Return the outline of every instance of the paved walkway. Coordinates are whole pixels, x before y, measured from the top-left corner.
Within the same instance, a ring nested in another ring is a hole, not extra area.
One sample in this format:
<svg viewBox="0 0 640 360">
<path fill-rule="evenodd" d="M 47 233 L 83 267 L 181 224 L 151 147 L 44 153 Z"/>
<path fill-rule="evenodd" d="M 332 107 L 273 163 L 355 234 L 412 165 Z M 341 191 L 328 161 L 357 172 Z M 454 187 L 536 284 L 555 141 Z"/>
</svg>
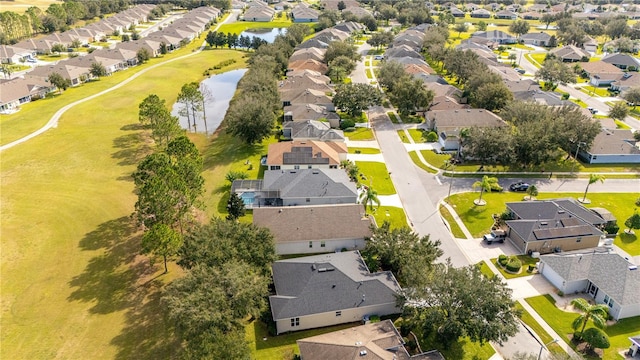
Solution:
<svg viewBox="0 0 640 360">
<path fill-rule="evenodd" d="M 73 107 L 87 101 L 94 99 L 112 91 L 116 90 L 126 85 L 149 71 L 150 71 L 168 63 L 178 61 L 195 55 L 201 52 L 204 46 L 202 46 L 195 51 L 185 55 L 164 61 L 146 68 L 134 74 L 123 81 L 112 87 L 95 94 L 71 103 L 59 109 L 43 127 L 21 138 L 7 144 L 0 146 L 0 152 L 8 149 L 25 142 L 53 128 L 57 127 L 60 117 L 67 111 Z M 237 12 L 234 12 L 222 22 L 216 25 L 216 26 L 212 31 L 216 31 L 222 25 L 230 21 L 231 20 L 236 20 Z"/>
<path fill-rule="evenodd" d="M 379 149 L 380 147 L 377 141 L 376 140 L 364 141 L 353 141 L 346 138 L 345 142 L 348 147 L 350 148 L 354 147 L 357 148 L 374 148 Z"/>
<path fill-rule="evenodd" d="M 347 153 L 347 160 L 356 161 L 360 161 L 379 162 L 384 162 L 384 158 L 382 154 L 353 154 L 349 153 L 348 155 Z"/>
<path fill-rule="evenodd" d="M 388 206 L 402 208 L 402 203 L 398 194 L 394 194 L 392 195 L 379 195 L 378 198 L 381 202 L 381 206 Z"/>
</svg>

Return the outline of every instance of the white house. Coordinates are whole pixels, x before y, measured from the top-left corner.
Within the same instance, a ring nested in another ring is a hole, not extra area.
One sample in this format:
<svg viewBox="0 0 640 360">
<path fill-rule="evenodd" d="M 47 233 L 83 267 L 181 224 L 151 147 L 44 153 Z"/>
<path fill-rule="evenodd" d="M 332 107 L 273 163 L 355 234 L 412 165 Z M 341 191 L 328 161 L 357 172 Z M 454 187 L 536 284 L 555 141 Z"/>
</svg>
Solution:
<svg viewBox="0 0 640 360">
<path fill-rule="evenodd" d="M 401 289 L 391 271 L 370 273 L 359 252 L 350 251 L 275 261 L 272 266 L 276 295 L 269 297 L 273 319 L 275 321 L 278 334 L 360 321 L 366 316 L 376 315 L 381 316 L 400 313 L 401 309 L 397 305 L 396 296 Z"/>
<path fill-rule="evenodd" d="M 540 257 L 539 272 L 558 289 L 566 294 L 570 294 L 584 292 L 593 298 L 596 303 L 608 305 L 610 314 L 616 320 L 640 315 L 640 272 L 637 266 L 616 253 L 612 253 L 605 249 L 593 250 L 544 255 Z"/>
<path fill-rule="evenodd" d="M 603 129 L 595 138 L 592 145 L 587 149 L 580 149 L 579 157 L 588 163 L 592 164 L 615 163 L 640 164 L 640 149 L 638 143 L 635 139 L 631 130 L 619 129 Z"/>
</svg>

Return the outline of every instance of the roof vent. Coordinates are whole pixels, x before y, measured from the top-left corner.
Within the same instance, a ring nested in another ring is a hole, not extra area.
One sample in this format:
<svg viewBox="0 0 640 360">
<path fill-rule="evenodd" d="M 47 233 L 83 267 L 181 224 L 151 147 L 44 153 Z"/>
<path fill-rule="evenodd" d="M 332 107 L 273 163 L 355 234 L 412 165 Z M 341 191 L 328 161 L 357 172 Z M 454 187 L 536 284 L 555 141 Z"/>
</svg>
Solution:
<svg viewBox="0 0 640 360">
<path fill-rule="evenodd" d="M 327 270 L 327 268 L 318 268 L 318 272 L 326 272 Z"/>
<path fill-rule="evenodd" d="M 367 355 L 367 351 L 365 350 L 363 350 L 359 352 L 360 356 L 365 356 Z"/>
</svg>

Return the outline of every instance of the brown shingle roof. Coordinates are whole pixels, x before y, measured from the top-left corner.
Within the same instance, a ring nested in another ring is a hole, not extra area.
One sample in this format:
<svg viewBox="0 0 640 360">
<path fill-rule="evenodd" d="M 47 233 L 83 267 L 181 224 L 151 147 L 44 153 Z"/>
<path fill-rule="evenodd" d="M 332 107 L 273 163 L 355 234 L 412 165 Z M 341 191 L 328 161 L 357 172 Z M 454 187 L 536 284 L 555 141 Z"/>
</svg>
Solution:
<svg viewBox="0 0 640 360">
<path fill-rule="evenodd" d="M 346 144 L 342 142 L 301 141 L 293 141 L 289 142 L 283 142 L 271 144 L 268 150 L 267 165 L 284 165 L 286 154 L 298 151 L 303 148 L 311 148 L 311 153 L 314 158 L 320 158 L 327 159 L 326 164 L 333 165 L 338 165 L 340 162 L 340 154 L 346 154 L 348 150 Z M 300 165 L 308 164 L 305 162 L 300 163 Z M 293 165 L 294 163 L 289 164 Z"/>
</svg>

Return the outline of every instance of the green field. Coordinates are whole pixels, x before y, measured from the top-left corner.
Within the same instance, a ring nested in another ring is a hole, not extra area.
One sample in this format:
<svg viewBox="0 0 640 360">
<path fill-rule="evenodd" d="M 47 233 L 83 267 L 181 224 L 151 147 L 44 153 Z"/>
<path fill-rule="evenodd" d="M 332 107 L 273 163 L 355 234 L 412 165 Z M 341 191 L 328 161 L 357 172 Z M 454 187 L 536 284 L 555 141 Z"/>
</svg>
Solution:
<svg viewBox="0 0 640 360">
<path fill-rule="evenodd" d="M 137 111 L 139 102 L 152 91 L 172 104 L 184 82 L 201 80 L 203 69 L 226 59 L 237 58 L 236 68 L 243 65 L 241 52 L 221 50 L 203 52 L 182 60 L 160 66 L 119 89 L 74 107 L 63 115 L 57 128 L 2 153 L 2 191 L 1 195 L 2 227 L 2 273 L 13 276 L 1 276 L 2 300 L 2 345 L 0 357 L 4 359 L 69 358 L 128 358 L 151 359 L 174 357 L 179 346 L 171 326 L 165 322 L 159 299 L 159 289 L 168 281 L 180 275 L 179 269 L 171 263 L 169 275 L 162 275 L 158 266 L 151 266 L 147 258 L 140 256 L 140 234 L 130 220 L 136 198 L 130 176 L 136 165 L 152 148 L 147 136 L 139 129 Z M 197 135 L 194 139 L 204 151 L 207 185 L 205 217 L 217 212 L 218 187 L 210 180 L 220 178 L 236 163 L 265 152 L 263 146 L 248 147 L 235 141 L 211 142 Z M 106 79 L 63 94 L 59 99 L 35 102 L 2 122 L 3 134 L 9 128 L 15 138 L 30 131 L 23 123 L 29 123 L 32 131 L 44 124 L 55 111 L 92 86 L 105 88 Z M 190 48 L 176 51 L 175 57 L 190 53 Z M 121 79 L 131 76 L 132 72 L 122 72 Z"/>
<path fill-rule="evenodd" d="M 402 208 L 387 206 L 381 206 L 378 208 L 374 208 L 373 214 L 377 225 L 380 226 L 382 225 L 384 221 L 388 221 L 392 228 L 403 227 L 408 226 L 406 215 Z M 370 213 L 370 210 L 367 209 L 367 212 Z"/>
<path fill-rule="evenodd" d="M 277 18 L 270 22 L 250 22 L 240 21 L 221 25 L 218 30 L 219 32 L 239 34 L 244 31 L 248 29 L 264 29 L 281 28 L 285 28 L 291 26 L 292 24 L 291 20 L 284 18 Z"/>
<path fill-rule="evenodd" d="M 543 295 L 525 299 L 534 309 L 556 333 L 562 337 L 564 341 L 573 346 L 568 336 L 573 333 L 571 326 L 572 321 L 579 315 L 576 313 L 563 311 L 556 306 L 555 301 L 550 295 Z M 620 359 L 618 352 L 628 348 L 629 346 L 629 337 L 637 334 L 639 329 L 640 317 L 634 317 L 621 320 L 612 325 L 608 326 L 603 329 L 608 336 L 611 345 L 609 349 L 605 349 L 602 360 L 615 360 Z M 586 328 L 594 326 L 590 320 Z"/>
<path fill-rule="evenodd" d="M 473 200 L 478 198 L 479 192 L 470 192 L 468 193 L 456 194 L 451 196 L 450 202 L 468 229 L 474 237 L 479 237 L 488 232 L 493 223 L 492 214 L 500 214 L 506 209 L 505 202 L 521 201 L 526 194 L 509 192 L 493 193 L 485 193 L 482 198 L 488 203 L 484 206 L 477 206 L 473 204 Z M 617 219 L 621 227 L 619 234 L 614 243 L 625 251 L 632 255 L 640 255 L 640 242 L 635 235 L 623 234 L 624 226 L 624 221 L 632 215 L 635 208 L 634 202 L 637 198 L 637 194 L 612 193 L 589 193 L 587 197 L 592 202 L 586 207 L 603 207 L 610 211 Z M 583 193 L 541 193 L 537 196 L 538 200 L 554 198 L 581 197 Z"/>
</svg>

